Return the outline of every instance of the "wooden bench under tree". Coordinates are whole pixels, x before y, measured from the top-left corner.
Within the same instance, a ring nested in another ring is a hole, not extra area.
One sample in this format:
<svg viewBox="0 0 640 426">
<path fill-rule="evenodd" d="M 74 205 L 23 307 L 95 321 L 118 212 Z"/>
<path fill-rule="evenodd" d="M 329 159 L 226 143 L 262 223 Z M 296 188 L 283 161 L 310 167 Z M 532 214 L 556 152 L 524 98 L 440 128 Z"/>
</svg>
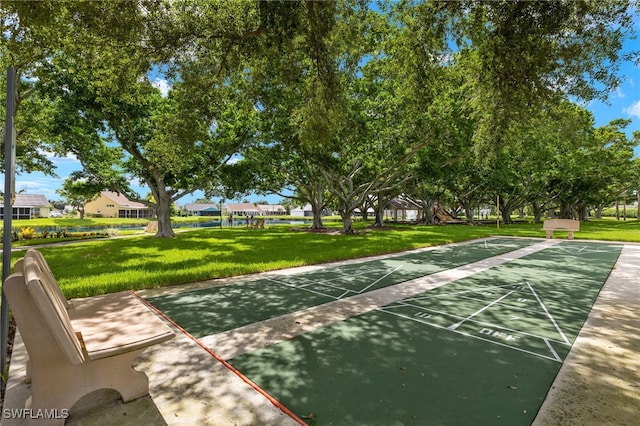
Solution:
<svg viewBox="0 0 640 426">
<path fill-rule="evenodd" d="M 546 232 L 546 238 L 553 238 L 553 231 L 559 230 L 562 231 L 568 231 L 568 239 L 573 240 L 574 238 L 574 232 L 579 231 L 580 225 L 580 221 L 576 220 L 568 219 L 546 219 L 543 223 L 543 228 Z"/>
<path fill-rule="evenodd" d="M 31 249 L 14 266 L 15 271 L 4 283 L 5 294 L 28 353 L 27 381 L 31 383 L 31 396 L 25 408 L 63 412 L 68 412 L 76 401 L 93 391 L 106 388 L 118 391 L 125 403 L 149 394 L 149 381 L 147 375 L 133 369 L 132 363 L 148 347 L 173 338 L 175 333 L 160 319 L 132 292 L 127 291 L 89 298 L 66 300 L 43 256 L 37 250 Z M 47 424 L 64 424 L 64 418 L 42 420 Z"/>
</svg>

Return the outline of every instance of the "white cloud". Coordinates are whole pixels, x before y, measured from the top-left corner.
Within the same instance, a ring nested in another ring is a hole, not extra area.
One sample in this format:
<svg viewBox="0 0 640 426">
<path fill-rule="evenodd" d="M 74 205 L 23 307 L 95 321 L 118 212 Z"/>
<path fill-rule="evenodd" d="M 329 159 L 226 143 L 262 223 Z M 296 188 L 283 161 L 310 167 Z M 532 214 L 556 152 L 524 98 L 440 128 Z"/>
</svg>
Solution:
<svg viewBox="0 0 640 426">
<path fill-rule="evenodd" d="M 62 179 L 45 176 L 39 173 L 35 173 L 24 177 L 18 176 L 17 175 L 15 187 L 16 191 L 22 191 L 28 194 L 39 194 L 43 195 L 48 199 L 59 199 L 60 197 L 55 190 L 61 187 Z M 0 181 L 4 188 L 4 177 Z"/>
<path fill-rule="evenodd" d="M 67 161 L 77 162 L 80 163 L 75 154 L 73 154 L 69 153 L 64 156 L 59 156 L 59 155 L 49 151 L 44 150 L 40 150 L 40 153 L 43 155 L 48 159 L 54 162 Z"/>
<path fill-rule="evenodd" d="M 170 86 L 167 80 L 165 79 L 160 78 L 156 78 L 152 83 L 153 86 L 159 89 L 163 97 L 166 97 L 168 94 L 169 89 L 170 91 Z"/>
<path fill-rule="evenodd" d="M 635 102 L 635 103 L 628 107 L 623 108 L 623 112 L 632 117 L 634 117 L 640 119 L 640 101 Z"/>
</svg>

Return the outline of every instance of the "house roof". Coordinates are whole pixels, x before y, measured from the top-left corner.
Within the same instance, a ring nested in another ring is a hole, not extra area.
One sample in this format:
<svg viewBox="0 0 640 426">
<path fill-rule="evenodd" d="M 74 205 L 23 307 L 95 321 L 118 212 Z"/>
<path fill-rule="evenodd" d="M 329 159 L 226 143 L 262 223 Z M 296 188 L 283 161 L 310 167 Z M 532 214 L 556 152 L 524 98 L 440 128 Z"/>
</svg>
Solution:
<svg viewBox="0 0 640 426">
<path fill-rule="evenodd" d="M 189 211 L 220 211 L 219 207 L 215 204 L 197 203 L 189 203 L 185 205 L 185 209 Z"/>
<path fill-rule="evenodd" d="M 145 209 L 149 208 L 149 207 L 141 203 L 133 201 L 130 201 L 127 197 L 122 194 L 114 192 L 108 191 L 102 191 L 101 195 L 108 198 L 114 202 L 118 207 L 124 207 L 134 209 Z"/>
<path fill-rule="evenodd" d="M 420 209 L 420 206 L 414 202 L 410 200 L 405 198 L 404 198 L 399 197 L 395 198 L 390 201 L 390 205 L 394 208 L 400 210 L 413 210 Z"/>
<path fill-rule="evenodd" d="M 13 204 L 14 207 L 50 207 L 51 205 L 44 195 L 36 194 L 16 194 L 15 200 Z"/>
<path fill-rule="evenodd" d="M 259 211 L 259 209 L 255 204 L 251 203 L 230 203 L 226 205 L 227 210 L 234 211 Z"/>
</svg>

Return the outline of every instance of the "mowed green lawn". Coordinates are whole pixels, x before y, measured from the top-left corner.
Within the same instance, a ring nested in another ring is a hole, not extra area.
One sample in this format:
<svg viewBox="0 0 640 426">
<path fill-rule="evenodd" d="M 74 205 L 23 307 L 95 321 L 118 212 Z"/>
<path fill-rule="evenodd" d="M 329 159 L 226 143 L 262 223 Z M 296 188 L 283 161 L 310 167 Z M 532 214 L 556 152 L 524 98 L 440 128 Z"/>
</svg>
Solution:
<svg viewBox="0 0 640 426">
<path fill-rule="evenodd" d="M 218 228 L 200 229 L 182 232 L 172 239 L 159 239 L 148 236 L 80 242 L 62 246 L 40 247 L 67 297 L 82 297 L 130 289 L 134 290 L 188 283 L 197 281 L 367 256 L 388 253 L 497 235 L 531 237 L 544 237 L 541 224 L 519 224 L 497 227 L 493 225 L 474 226 L 464 225 L 431 226 L 419 225 L 395 225 L 383 230 L 371 230 L 361 223 L 358 235 L 342 235 L 334 233 L 313 233 L 282 225 L 268 227 L 264 230 Z M 627 221 L 600 220 L 582 224 L 575 238 L 599 240 L 640 242 L 640 221 Z M 14 260 L 22 256 L 24 252 L 13 253 Z M 558 237 L 566 239 L 566 233 L 558 233 Z"/>
</svg>

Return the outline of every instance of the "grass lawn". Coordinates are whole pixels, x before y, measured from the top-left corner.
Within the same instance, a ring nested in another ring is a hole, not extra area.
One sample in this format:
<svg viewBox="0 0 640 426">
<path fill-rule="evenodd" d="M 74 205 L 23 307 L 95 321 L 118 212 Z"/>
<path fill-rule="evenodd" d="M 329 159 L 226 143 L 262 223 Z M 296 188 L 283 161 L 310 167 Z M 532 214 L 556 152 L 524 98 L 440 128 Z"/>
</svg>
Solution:
<svg viewBox="0 0 640 426">
<path fill-rule="evenodd" d="M 218 228 L 206 228 L 180 232 L 174 239 L 159 239 L 148 236 L 78 242 L 63 246 L 40 248 L 68 298 L 89 296 L 129 289 L 139 289 L 165 286 L 251 273 L 401 251 L 415 248 L 449 243 L 496 235 L 531 237 L 545 237 L 540 224 L 501 225 L 499 229 L 494 225 L 475 226 L 463 225 L 431 226 L 419 225 L 395 225 L 383 230 L 365 229 L 366 224 L 356 223 L 361 231 L 356 235 L 343 235 L 332 233 L 313 233 L 296 230 L 290 225 L 269 226 L 265 230 Z M 640 221 L 599 220 L 581 224 L 581 231 L 576 234 L 576 238 L 640 242 Z M 14 259 L 21 257 L 24 252 L 13 252 Z M 558 233 L 558 238 L 566 238 L 566 233 Z M 327 225 L 339 227 L 335 222 Z"/>
</svg>

